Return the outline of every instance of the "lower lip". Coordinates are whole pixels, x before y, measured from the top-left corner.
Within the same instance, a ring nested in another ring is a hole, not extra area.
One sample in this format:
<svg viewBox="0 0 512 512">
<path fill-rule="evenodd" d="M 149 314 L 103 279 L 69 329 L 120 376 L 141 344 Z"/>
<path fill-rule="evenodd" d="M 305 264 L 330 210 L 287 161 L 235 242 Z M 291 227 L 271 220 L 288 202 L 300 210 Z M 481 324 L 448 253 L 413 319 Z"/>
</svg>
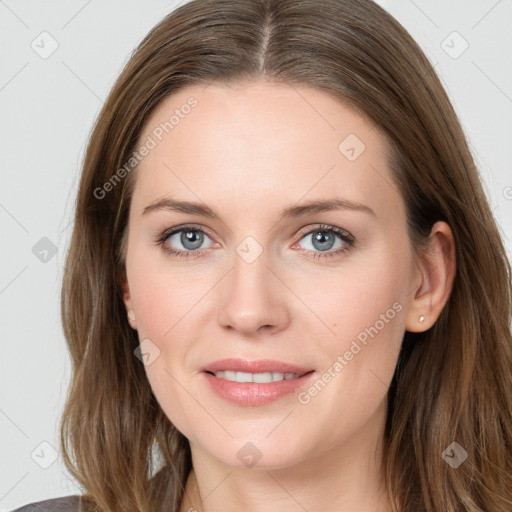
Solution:
<svg viewBox="0 0 512 512">
<path fill-rule="evenodd" d="M 202 372 L 212 390 L 219 396 L 230 402 L 240 405 L 247 406 L 258 406 L 268 404 L 293 393 L 300 388 L 306 385 L 311 379 L 315 372 L 311 372 L 298 378 L 279 381 L 268 383 L 242 383 L 230 381 L 204 372 Z"/>
</svg>

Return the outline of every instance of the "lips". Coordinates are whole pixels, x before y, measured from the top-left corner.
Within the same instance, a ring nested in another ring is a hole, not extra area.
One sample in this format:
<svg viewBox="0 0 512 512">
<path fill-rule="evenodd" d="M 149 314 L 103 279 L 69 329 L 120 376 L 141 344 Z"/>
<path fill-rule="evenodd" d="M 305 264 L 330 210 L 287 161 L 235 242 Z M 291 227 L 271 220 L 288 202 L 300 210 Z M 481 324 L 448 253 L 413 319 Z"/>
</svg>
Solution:
<svg viewBox="0 0 512 512">
<path fill-rule="evenodd" d="M 240 359 L 222 359 L 208 364 L 201 368 L 201 377 L 213 392 L 224 400 L 240 406 L 249 406 L 253 407 L 265 405 L 291 395 L 309 384 L 315 376 L 315 370 L 310 368 L 274 360 L 257 360 L 253 361 Z"/>
<path fill-rule="evenodd" d="M 200 369 L 201 372 L 216 373 L 222 371 L 226 371 L 252 373 L 269 373 L 296 374 L 303 375 L 314 370 L 311 368 L 305 367 L 270 359 L 258 360 L 245 360 L 233 358 L 219 360 L 209 363 Z"/>
</svg>

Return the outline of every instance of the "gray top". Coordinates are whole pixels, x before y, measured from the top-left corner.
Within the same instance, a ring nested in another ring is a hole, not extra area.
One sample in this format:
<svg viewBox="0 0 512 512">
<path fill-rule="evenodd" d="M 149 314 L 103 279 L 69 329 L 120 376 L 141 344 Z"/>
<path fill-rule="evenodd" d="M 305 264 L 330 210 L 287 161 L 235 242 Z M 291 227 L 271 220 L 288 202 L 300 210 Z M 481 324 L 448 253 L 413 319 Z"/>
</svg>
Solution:
<svg viewBox="0 0 512 512">
<path fill-rule="evenodd" d="M 23 506 L 12 511 L 13 512 L 80 512 L 86 509 L 83 505 L 81 510 L 80 507 L 80 500 L 78 495 L 71 495 L 73 496 L 68 496 L 57 498 L 31 503 Z"/>
</svg>

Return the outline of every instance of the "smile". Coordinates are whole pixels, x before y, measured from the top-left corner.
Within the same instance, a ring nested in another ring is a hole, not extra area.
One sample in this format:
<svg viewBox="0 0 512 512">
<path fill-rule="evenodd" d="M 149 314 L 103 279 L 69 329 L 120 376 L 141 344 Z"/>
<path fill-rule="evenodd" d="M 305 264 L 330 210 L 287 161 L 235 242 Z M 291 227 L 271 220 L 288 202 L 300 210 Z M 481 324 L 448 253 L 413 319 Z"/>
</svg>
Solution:
<svg viewBox="0 0 512 512">
<path fill-rule="evenodd" d="M 232 382 L 245 383 L 268 383 L 286 380 L 296 379 L 305 374 L 299 373 L 286 373 L 272 372 L 258 373 L 238 372 L 226 370 L 227 371 L 209 372 L 210 373 L 218 378 L 224 379 Z"/>
</svg>

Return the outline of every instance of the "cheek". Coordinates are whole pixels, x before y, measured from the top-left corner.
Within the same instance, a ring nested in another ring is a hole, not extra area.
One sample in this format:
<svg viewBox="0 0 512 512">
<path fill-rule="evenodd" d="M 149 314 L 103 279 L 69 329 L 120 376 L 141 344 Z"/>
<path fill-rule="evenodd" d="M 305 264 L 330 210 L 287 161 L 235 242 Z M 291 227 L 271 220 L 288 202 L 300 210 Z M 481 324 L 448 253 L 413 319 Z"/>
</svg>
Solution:
<svg viewBox="0 0 512 512">
<path fill-rule="evenodd" d="M 350 279 L 340 279 L 338 284 L 349 283 L 347 287 L 317 296 L 320 316 L 333 332 L 317 339 L 318 352 L 322 355 L 323 366 L 319 370 L 318 379 L 297 397 L 301 405 L 298 417 L 314 417 L 317 425 L 330 425 L 320 443 L 321 448 L 327 450 L 338 440 L 353 436 L 367 423 L 384 401 L 395 370 L 404 332 L 405 314 L 403 286 L 390 274 L 373 275 L 368 271 L 366 274 L 352 275 Z M 312 446 L 316 446 L 317 433 L 313 427 L 304 434 Z"/>
<path fill-rule="evenodd" d="M 311 306 L 329 329 L 330 334 L 324 326 L 326 335 L 322 336 L 321 352 L 329 355 L 324 362 L 326 370 L 337 377 L 331 378 L 327 375 L 325 379 L 333 382 L 332 388 L 350 390 L 352 398 L 356 397 L 360 404 L 371 407 L 371 402 L 377 400 L 390 383 L 395 369 L 405 329 L 406 300 L 408 292 L 407 257 L 401 258 L 390 248 L 360 261 L 348 271 L 339 273 L 314 294 L 308 293 L 308 299 L 312 298 Z M 354 402 L 351 407 L 358 407 Z"/>
<path fill-rule="evenodd" d="M 318 316 L 330 330 L 334 344 L 340 341 L 353 339 L 359 337 L 364 343 L 365 335 L 372 326 L 376 327 L 378 331 L 386 331 L 386 336 L 398 333 L 404 325 L 403 315 L 399 313 L 405 310 L 405 299 L 408 293 L 406 276 L 398 269 L 401 265 L 393 261 L 392 257 L 378 261 L 369 258 L 361 264 L 355 265 L 346 271 L 342 269 L 321 282 L 322 286 L 315 289 L 307 291 L 307 302 Z"/>
<path fill-rule="evenodd" d="M 196 313 L 195 309 L 199 304 L 209 288 L 208 284 L 205 279 L 196 279 L 192 270 L 186 270 L 184 266 L 182 271 L 175 268 L 171 270 L 171 266 L 156 266 L 154 271 L 143 270 L 149 265 L 142 262 L 135 270 L 130 287 L 132 299 L 137 316 L 137 327 L 140 337 L 144 336 L 165 342 L 176 330 L 180 330 L 190 324 L 192 318 Z"/>
<path fill-rule="evenodd" d="M 139 274 L 133 273 L 130 289 L 137 317 L 137 330 L 140 343 L 148 348 L 151 355 L 150 364 L 145 364 L 145 371 L 150 385 L 157 400 L 168 417 L 176 427 L 192 439 L 194 434 L 190 432 L 190 425 L 204 420 L 201 411 L 191 408 L 191 397 L 188 390 L 187 360 L 191 346 L 193 346 L 201 309 L 201 299 L 208 290 L 203 280 L 190 279 L 190 272 L 186 277 L 174 271 L 171 276 L 168 269 L 160 268 L 157 272 L 142 271 L 145 267 L 141 265 Z"/>
</svg>

